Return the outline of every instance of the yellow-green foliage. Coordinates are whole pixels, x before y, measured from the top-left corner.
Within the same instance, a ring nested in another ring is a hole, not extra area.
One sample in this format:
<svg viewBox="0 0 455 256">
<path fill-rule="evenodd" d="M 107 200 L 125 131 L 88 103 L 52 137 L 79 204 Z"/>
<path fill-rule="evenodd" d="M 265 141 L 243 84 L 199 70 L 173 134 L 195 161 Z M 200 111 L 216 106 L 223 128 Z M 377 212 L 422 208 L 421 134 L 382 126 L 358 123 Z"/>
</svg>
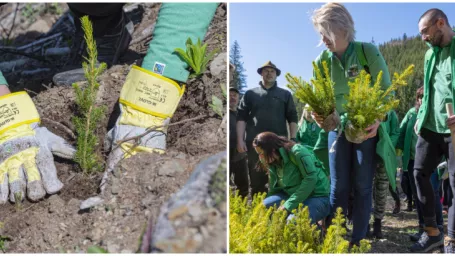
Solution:
<svg viewBox="0 0 455 256">
<path fill-rule="evenodd" d="M 347 114 L 347 118 L 355 128 L 362 131 L 366 128 L 374 123 L 376 119 L 382 120 L 389 111 L 397 107 L 400 101 L 394 97 L 391 93 L 396 91 L 401 86 L 407 86 L 406 78 L 413 73 L 414 65 L 411 65 L 400 74 L 395 73 L 393 79 L 392 83 L 387 90 L 381 90 L 382 71 L 380 71 L 376 80 L 375 84 L 371 87 L 371 76 L 363 70 L 360 73 L 359 77 L 352 82 L 348 83 L 350 90 L 349 94 L 344 96 L 347 102 L 344 106 Z"/>
<path fill-rule="evenodd" d="M 320 232 L 316 225 L 311 225 L 307 206 L 302 209 L 302 204 L 300 204 L 298 209 L 293 211 L 295 218 L 287 224 L 287 211 L 279 211 L 275 208 L 266 209 L 262 202 L 265 198 L 265 194 L 255 196 L 250 204 L 247 203 L 247 198 L 243 198 L 237 194 L 230 194 L 230 217 L 229 228 L 230 232 L 229 247 L 230 253 L 348 253 L 349 246 L 349 242 L 344 239 L 346 231 L 342 226 L 344 219 L 340 208 L 333 222 L 335 225 L 330 227 L 323 242 L 320 238 Z M 371 247 L 367 241 L 362 240 L 360 248 L 355 246 L 350 251 L 366 253 Z"/>
<path fill-rule="evenodd" d="M 349 242 L 343 238 L 346 236 L 346 230 L 343 226 L 345 219 L 342 214 L 342 209 L 338 207 L 335 218 L 332 221 L 333 225 L 332 225 L 327 229 L 327 233 L 323 243 L 321 253 L 334 253 L 347 252 L 349 248 Z M 360 247 L 354 245 L 350 252 L 353 253 L 363 253 L 367 252 L 372 248 L 369 242 L 365 240 L 360 240 Z"/>
<path fill-rule="evenodd" d="M 95 106 L 97 93 L 99 86 L 97 79 L 100 74 L 106 69 L 106 63 L 101 63 L 97 68 L 96 64 L 97 60 L 97 52 L 96 43 L 93 37 L 93 27 L 87 15 L 81 18 L 82 27 L 84 31 L 88 57 L 84 57 L 85 61 L 82 65 L 88 84 L 85 88 L 80 87 L 77 83 L 73 84 L 76 95 L 76 103 L 79 111 L 78 116 L 73 117 L 73 122 L 76 128 L 77 136 L 77 150 L 75 156 L 75 160 L 80 166 L 85 173 L 103 170 L 99 158 L 94 151 L 99 144 L 99 139 L 94 132 L 104 116 L 105 107 L 99 107 Z"/>
<path fill-rule="evenodd" d="M 334 89 L 333 90 L 334 83 L 331 78 L 327 62 L 323 60 L 322 64 L 324 73 L 323 74 L 314 61 L 313 64 L 313 68 L 317 79 L 310 79 L 311 84 L 308 83 L 302 80 L 300 76 L 299 78 L 293 76 L 289 73 L 286 73 L 285 77 L 288 82 L 287 86 L 295 95 L 299 100 L 309 105 L 311 110 L 324 117 L 329 116 L 334 111 L 336 102 L 335 100 Z"/>
</svg>

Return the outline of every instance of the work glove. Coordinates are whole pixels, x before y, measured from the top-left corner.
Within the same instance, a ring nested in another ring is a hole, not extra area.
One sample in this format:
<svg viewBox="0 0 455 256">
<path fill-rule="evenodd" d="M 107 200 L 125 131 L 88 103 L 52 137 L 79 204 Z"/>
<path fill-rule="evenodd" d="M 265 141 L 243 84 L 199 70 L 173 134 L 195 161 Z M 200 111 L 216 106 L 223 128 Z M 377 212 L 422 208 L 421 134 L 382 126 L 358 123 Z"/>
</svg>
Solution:
<svg viewBox="0 0 455 256">
<path fill-rule="evenodd" d="M 164 153 L 166 149 L 166 145 L 167 125 L 175 110 L 184 92 L 184 87 L 170 79 L 137 66 L 133 66 L 127 77 L 120 94 L 119 104 L 120 108 L 120 115 L 116 122 L 114 127 L 108 132 L 105 142 L 105 147 L 112 150 L 109 156 L 107 169 L 111 172 L 120 159 L 129 157 L 139 152 Z M 151 127 L 155 127 L 153 131 L 136 140 L 121 142 L 126 139 L 143 134 Z"/>
<path fill-rule="evenodd" d="M 0 98 L 0 203 L 3 204 L 7 201 L 9 195 L 10 202 L 22 201 L 26 195 L 32 201 L 36 201 L 44 197 L 46 193 L 53 194 L 59 191 L 64 186 L 57 177 L 57 173 L 52 153 L 66 159 L 72 159 L 75 153 L 75 149 L 69 145 L 64 139 L 54 134 L 43 127 L 39 127 L 39 115 L 29 95 L 25 92 L 19 92 L 5 95 Z"/>
<path fill-rule="evenodd" d="M 166 149 L 167 126 L 171 119 L 185 90 L 185 84 L 189 75 L 188 66 L 175 52 L 176 48 L 186 48 L 185 43 L 189 37 L 195 42 L 199 38 L 203 38 L 219 4 L 215 3 L 164 3 L 160 9 L 152 40 L 141 67 L 133 66 L 128 75 L 122 88 L 119 101 L 120 109 L 120 115 L 115 124 L 114 128 L 108 132 L 105 142 L 105 148 L 111 151 L 101 186 L 102 191 L 108 175 L 119 161 L 141 151 L 160 153 L 164 153 Z M 153 131 L 135 141 L 124 141 L 125 139 L 142 134 L 150 127 L 155 127 Z"/>
</svg>

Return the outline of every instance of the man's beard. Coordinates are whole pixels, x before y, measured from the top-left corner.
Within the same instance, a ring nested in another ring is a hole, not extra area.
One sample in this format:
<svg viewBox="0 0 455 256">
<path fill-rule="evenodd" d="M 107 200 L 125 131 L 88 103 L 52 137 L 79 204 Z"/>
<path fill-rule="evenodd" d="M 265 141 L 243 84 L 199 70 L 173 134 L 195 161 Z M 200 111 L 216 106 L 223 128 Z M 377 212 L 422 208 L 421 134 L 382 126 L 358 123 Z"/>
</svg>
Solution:
<svg viewBox="0 0 455 256">
<path fill-rule="evenodd" d="M 439 31 L 436 31 L 432 39 L 429 40 L 429 42 L 432 46 L 436 46 L 441 47 L 441 46 L 443 39 L 443 34 L 441 30 L 437 30 Z"/>
</svg>

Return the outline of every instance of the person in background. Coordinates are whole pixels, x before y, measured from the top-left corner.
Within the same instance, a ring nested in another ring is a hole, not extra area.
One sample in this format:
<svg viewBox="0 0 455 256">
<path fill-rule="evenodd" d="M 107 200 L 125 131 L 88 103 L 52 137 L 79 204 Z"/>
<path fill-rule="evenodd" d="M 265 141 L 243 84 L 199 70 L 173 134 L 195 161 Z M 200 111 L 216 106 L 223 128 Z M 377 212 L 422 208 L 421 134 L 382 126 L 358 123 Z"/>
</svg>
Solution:
<svg viewBox="0 0 455 256">
<path fill-rule="evenodd" d="M 327 150 L 319 150 L 314 148 L 318 140 L 321 129 L 314 121 L 312 117 L 311 118 L 311 113 L 308 109 L 309 105 L 306 105 L 303 110 L 303 112 L 298 125 L 298 129 L 296 137 L 296 141 L 301 144 L 307 146 L 312 149 L 315 155 L 324 165 L 324 171 L 328 178 L 330 174 L 328 162 L 328 154 Z"/>
<path fill-rule="evenodd" d="M 289 124 L 290 136 L 292 140 L 296 140 L 297 126 L 297 122 L 298 118 L 291 92 L 278 86 L 276 79 L 282 72 L 270 60 L 257 70 L 258 74 L 262 76 L 262 81 L 259 82 L 259 87 L 247 90 L 240 102 L 237 115 L 237 147 L 239 153 L 247 152 L 248 156 L 248 165 L 252 196 L 258 193 L 267 192 L 266 184 L 268 182 L 266 173 L 258 170 L 256 166 L 259 159 L 257 154 L 252 145 L 253 140 L 259 133 L 267 131 L 273 132 L 280 136 L 288 137 L 287 123 Z"/>
</svg>

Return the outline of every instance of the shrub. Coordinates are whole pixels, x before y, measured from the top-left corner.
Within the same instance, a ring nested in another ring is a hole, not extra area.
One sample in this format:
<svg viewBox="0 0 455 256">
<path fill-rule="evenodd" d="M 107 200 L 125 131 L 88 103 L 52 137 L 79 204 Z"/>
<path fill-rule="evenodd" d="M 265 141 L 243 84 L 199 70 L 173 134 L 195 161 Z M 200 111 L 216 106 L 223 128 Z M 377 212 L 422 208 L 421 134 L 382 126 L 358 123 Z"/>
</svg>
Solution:
<svg viewBox="0 0 455 256">
<path fill-rule="evenodd" d="M 279 211 L 275 208 L 277 207 L 266 209 L 262 202 L 265 198 L 265 194 L 255 196 L 250 204 L 247 202 L 247 198 L 243 198 L 237 194 L 230 193 L 230 217 L 229 228 L 230 232 L 229 247 L 230 253 L 349 253 L 349 243 L 344 237 L 347 231 L 342 226 L 345 220 L 340 207 L 333 221 L 333 225 L 328 228 L 327 233 L 324 239 L 321 238 L 321 232 L 318 227 L 310 222 L 308 207 L 303 207 L 301 203 L 296 211 L 294 210 L 295 217 L 292 221 L 286 222 L 287 211 Z M 364 253 L 369 251 L 371 247 L 367 240 L 362 240 L 359 247 L 355 246 L 351 249 L 350 253 Z"/>
</svg>

